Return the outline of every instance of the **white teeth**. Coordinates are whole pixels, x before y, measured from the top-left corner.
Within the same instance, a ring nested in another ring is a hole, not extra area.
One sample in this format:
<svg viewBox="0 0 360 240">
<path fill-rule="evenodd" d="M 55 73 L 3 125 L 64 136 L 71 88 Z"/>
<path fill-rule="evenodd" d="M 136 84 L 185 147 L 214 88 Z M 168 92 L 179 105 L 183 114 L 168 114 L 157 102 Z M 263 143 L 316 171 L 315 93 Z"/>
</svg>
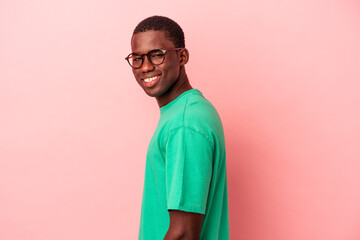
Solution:
<svg viewBox="0 0 360 240">
<path fill-rule="evenodd" d="M 144 79 L 144 81 L 148 83 L 156 79 L 157 76 L 155 76 L 153 77 Z"/>
</svg>

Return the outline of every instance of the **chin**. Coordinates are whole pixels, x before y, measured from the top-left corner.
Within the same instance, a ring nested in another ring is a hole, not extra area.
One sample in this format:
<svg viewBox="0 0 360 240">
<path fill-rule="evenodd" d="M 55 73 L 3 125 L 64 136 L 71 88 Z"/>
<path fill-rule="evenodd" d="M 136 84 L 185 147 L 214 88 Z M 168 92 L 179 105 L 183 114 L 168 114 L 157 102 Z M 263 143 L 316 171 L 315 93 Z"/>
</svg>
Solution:
<svg viewBox="0 0 360 240">
<path fill-rule="evenodd" d="M 155 89 L 143 89 L 146 94 L 151 97 L 158 97 L 162 95 L 160 92 Z"/>
</svg>

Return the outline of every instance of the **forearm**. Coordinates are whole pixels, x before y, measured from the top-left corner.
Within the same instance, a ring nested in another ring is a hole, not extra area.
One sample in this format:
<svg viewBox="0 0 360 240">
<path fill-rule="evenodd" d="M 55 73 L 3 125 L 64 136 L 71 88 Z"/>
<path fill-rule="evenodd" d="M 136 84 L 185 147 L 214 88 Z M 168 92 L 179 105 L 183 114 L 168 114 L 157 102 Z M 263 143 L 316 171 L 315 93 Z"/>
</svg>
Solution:
<svg viewBox="0 0 360 240">
<path fill-rule="evenodd" d="M 165 236 L 164 240 L 198 240 L 201 238 L 198 236 L 195 235 L 197 234 L 190 233 L 184 232 L 186 231 L 180 231 L 182 232 L 176 231 L 176 232 L 170 229 L 169 229 L 166 235 Z"/>
<path fill-rule="evenodd" d="M 165 236 L 164 240 L 199 240 L 200 238 L 202 225 L 203 215 L 201 214 L 194 213 L 175 210 L 169 210 L 170 220 L 169 228 Z"/>
</svg>

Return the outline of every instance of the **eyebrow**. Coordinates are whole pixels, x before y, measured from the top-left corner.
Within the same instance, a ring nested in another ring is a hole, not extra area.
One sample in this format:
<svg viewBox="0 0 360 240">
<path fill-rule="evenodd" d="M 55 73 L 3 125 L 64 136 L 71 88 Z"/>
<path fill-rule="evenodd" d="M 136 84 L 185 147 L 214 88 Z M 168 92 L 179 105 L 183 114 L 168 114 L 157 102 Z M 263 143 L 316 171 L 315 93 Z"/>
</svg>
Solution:
<svg viewBox="0 0 360 240">
<path fill-rule="evenodd" d="M 142 54 L 138 52 L 133 52 L 130 54 L 135 55 L 145 55 L 150 52 L 156 50 L 163 50 L 160 48 L 155 48 L 150 50 L 146 53 Z"/>
</svg>

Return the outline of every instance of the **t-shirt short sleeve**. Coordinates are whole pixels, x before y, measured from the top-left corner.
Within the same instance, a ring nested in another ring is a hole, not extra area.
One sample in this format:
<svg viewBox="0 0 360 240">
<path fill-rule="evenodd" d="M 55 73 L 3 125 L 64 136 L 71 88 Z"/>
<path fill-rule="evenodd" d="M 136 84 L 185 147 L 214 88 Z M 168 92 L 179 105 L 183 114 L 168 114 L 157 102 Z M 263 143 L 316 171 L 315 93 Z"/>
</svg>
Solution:
<svg viewBox="0 0 360 240">
<path fill-rule="evenodd" d="M 205 214 L 206 206 L 212 174 L 213 158 L 213 145 L 210 138 L 204 134 L 189 127 L 180 127 L 170 132 L 170 133 L 166 142 L 165 157 L 166 185 L 167 208 L 170 210 L 178 210 L 203 214 Z"/>
</svg>

